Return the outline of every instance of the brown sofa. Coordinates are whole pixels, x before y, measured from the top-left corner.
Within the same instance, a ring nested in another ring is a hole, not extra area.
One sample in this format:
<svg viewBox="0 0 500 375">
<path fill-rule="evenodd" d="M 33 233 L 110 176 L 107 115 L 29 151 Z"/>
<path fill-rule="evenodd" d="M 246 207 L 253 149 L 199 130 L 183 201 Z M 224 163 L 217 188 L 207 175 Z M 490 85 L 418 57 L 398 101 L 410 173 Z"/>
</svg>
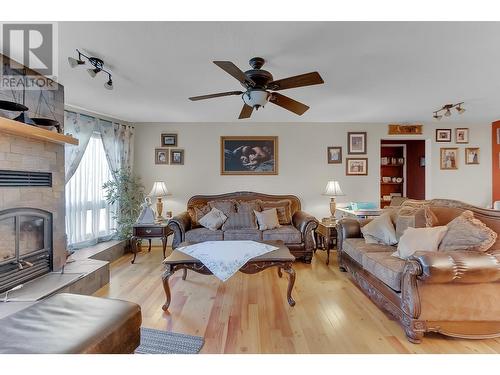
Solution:
<svg viewBox="0 0 500 375">
<path fill-rule="evenodd" d="M 283 241 L 295 257 L 307 263 L 311 262 L 315 244 L 313 237 L 313 231 L 317 226 L 318 222 L 314 217 L 302 211 L 300 200 L 294 195 L 272 195 L 250 192 L 235 192 L 219 195 L 199 195 L 191 197 L 188 202 L 186 211 L 172 218 L 168 225 L 174 232 L 172 247 L 175 249 L 181 242 L 187 241 L 192 242 L 228 240 Z M 191 216 L 188 211 L 196 207 L 206 206 L 209 201 L 217 200 L 252 201 L 250 200 L 273 201 L 290 200 L 292 219 L 291 225 L 283 225 L 279 228 L 271 230 L 261 231 L 257 229 L 245 229 L 226 231 L 220 230 L 214 231 L 201 227 L 193 228 Z"/>
<path fill-rule="evenodd" d="M 339 244 L 338 259 L 340 270 L 350 272 L 355 283 L 371 298 L 373 302 L 396 318 L 402 325 L 409 341 L 419 344 L 425 332 L 438 332 L 445 335 L 464 338 L 488 338 L 500 336 L 500 237 L 487 253 L 468 251 L 440 252 L 417 252 L 407 261 L 391 256 L 396 247 L 374 244 L 366 244 L 361 233 L 361 228 L 364 223 L 353 219 L 342 219 L 338 225 Z M 438 199 L 427 202 L 438 219 L 438 225 L 445 225 L 466 210 L 471 210 L 476 217 L 496 232 L 500 233 L 500 212 L 471 206 L 458 201 Z"/>
</svg>

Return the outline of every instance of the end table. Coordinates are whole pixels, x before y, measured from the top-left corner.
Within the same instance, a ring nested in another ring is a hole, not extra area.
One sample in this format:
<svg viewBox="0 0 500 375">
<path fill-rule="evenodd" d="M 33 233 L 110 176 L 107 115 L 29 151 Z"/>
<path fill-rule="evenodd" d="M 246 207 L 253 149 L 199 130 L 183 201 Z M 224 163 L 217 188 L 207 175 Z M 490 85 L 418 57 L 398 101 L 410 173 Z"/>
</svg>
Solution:
<svg viewBox="0 0 500 375">
<path fill-rule="evenodd" d="M 135 262 L 137 254 L 140 250 L 140 241 L 143 239 L 148 239 L 149 245 L 148 252 L 152 251 L 151 250 L 151 240 L 154 238 L 159 238 L 162 240 L 163 252 L 163 258 L 165 258 L 166 247 L 167 243 L 168 236 L 174 232 L 167 226 L 169 223 L 163 223 L 159 224 L 137 224 L 133 225 L 133 235 L 131 238 L 132 251 L 134 255 L 131 263 L 133 264 Z"/>
<path fill-rule="evenodd" d="M 329 265 L 330 250 L 337 247 L 337 238 L 336 221 L 320 221 L 315 231 L 315 238 L 318 249 L 319 248 L 327 251 L 327 257 L 326 264 Z"/>
</svg>

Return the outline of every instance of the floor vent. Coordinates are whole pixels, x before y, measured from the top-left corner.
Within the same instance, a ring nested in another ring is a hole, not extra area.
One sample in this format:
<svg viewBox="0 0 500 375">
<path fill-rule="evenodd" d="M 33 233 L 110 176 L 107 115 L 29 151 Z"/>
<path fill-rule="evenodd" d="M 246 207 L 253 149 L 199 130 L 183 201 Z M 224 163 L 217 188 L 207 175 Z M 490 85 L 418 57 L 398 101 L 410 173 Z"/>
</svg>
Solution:
<svg viewBox="0 0 500 375">
<path fill-rule="evenodd" d="M 0 187 L 52 187 L 52 174 L 49 172 L 32 172 L 20 171 L 4 170 L 0 170 Z"/>
</svg>

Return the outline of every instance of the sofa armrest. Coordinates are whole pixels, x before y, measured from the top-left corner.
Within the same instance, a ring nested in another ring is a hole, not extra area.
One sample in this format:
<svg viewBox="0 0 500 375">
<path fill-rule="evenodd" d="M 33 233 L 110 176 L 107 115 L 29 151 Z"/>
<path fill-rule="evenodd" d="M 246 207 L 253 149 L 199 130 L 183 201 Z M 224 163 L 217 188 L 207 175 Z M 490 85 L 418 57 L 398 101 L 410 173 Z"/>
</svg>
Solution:
<svg viewBox="0 0 500 375">
<path fill-rule="evenodd" d="M 191 229 L 191 218 L 187 211 L 177 215 L 170 219 L 168 223 L 168 227 L 173 231 L 174 235 L 172 243 L 172 248 L 176 249 L 175 248 L 181 243 L 185 240 L 185 233 Z"/>
<path fill-rule="evenodd" d="M 417 275 L 417 279 L 426 283 L 440 284 L 449 283 L 459 283 L 464 284 L 481 283 L 500 282 L 500 256 L 487 253 L 472 251 L 451 251 L 449 252 L 416 252 L 410 259 L 417 261 L 420 269 Z"/>
<path fill-rule="evenodd" d="M 359 220 L 352 218 L 343 218 L 337 222 L 337 232 L 339 243 L 342 243 L 343 240 L 349 238 L 362 238 L 361 227 Z"/>
<path fill-rule="evenodd" d="M 304 234 L 307 229 L 312 230 L 316 228 L 318 224 L 318 222 L 316 218 L 308 214 L 303 211 L 299 211 L 295 212 L 292 218 L 292 223 L 294 227 Z M 309 226 L 310 228 L 307 227 Z"/>
</svg>

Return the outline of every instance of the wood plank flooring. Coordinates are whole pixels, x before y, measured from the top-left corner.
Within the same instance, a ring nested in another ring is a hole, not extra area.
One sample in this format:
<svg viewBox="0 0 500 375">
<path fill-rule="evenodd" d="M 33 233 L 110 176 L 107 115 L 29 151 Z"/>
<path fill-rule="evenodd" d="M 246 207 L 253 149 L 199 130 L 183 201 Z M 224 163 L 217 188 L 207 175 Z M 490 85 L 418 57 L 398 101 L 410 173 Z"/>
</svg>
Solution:
<svg viewBox="0 0 500 375">
<path fill-rule="evenodd" d="M 423 343 L 419 345 L 409 343 L 398 323 L 390 319 L 380 310 L 350 281 L 348 274 L 340 272 L 335 261 L 326 266 L 324 252 L 318 251 L 311 264 L 295 263 L 297 275 L 293 296 L 297 303 L 295 307 L 290 307 L 286 300 L 287 278 L 279 279 L 275 269 L 269 269 L 254 275 L 238 273 L 224 284 L 213 276 L 200 275 L 190 271 L 186 281 L 181 280 L 182 272 L 178 272 L 170 278 L 172 297 L 169 313 L 163 312 L 164 294 L 161 282 L 162 264 L 162 253 L 160 247 L 154 247 L 150 254 L 144 252 L 139 254 L 135 264 L 130 264 L 131 255 L 125 255 L 111 265 L 111 282 L 96 292 L 97 296 L 116 298 L 132 301 L 142 305 L 143 326 L 163 330 L 201 336 L 206 338 L 202 353 L 500 353 L 500 339 L 476 340 L 454 339 L 435 334 L 425 336 Z"/>
</svg>

